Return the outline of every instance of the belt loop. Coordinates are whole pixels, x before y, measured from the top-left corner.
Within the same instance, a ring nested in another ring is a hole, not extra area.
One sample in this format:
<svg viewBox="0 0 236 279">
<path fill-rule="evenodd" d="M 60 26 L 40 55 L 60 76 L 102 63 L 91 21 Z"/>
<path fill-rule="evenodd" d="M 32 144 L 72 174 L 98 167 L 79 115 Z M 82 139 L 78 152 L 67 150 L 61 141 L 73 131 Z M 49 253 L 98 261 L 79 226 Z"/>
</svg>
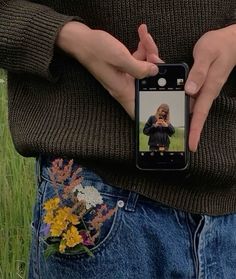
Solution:
<svg viewBox="0 0 236 279">
<path fill-rule="evenodd" d="M 35 171 L 36 179 L 37 179 L 36 181 L 38 184 L 41 183 L 42 180 L 41 175 L 41 159 L 42 161 L 41 156 L 41 154 L 40 154 L 36 157 L 35 166 Z"/>
<path fill-rule="evenodd" d="M 125 206 L 125 210 L 133 212 L 135 211 L 136 205 L 139 195 L 138 193 L 131 191 L 130 192 Z"/>
</svg>

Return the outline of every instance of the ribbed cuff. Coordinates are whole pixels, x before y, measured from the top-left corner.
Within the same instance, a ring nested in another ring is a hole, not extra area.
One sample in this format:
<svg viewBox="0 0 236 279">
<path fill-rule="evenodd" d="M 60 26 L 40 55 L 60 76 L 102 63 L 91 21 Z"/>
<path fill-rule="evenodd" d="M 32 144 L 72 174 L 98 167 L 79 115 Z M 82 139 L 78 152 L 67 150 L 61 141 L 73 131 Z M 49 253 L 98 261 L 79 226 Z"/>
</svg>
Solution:
<svg viewBox="0 0 236 279">
<path fill-rule="evenodd" d="M 60 71 L 60 67 L 54 56 L 55 42 L 58 34 L 62 27 L 68 22 L 74 20 L 83 22 L 83 20 L 75 16 L 67 16 L 59 13 L 46 6 L 36 4 L 25 1 L 15 0 L 17 1 L 9 1 L 4 6 L 0 8 L 0 14 L 1 18 L 0 23 L 0 66 L 7 70 L 15 72 L 35 74 L 54 82 L 59 78 Z"/>
</svg>

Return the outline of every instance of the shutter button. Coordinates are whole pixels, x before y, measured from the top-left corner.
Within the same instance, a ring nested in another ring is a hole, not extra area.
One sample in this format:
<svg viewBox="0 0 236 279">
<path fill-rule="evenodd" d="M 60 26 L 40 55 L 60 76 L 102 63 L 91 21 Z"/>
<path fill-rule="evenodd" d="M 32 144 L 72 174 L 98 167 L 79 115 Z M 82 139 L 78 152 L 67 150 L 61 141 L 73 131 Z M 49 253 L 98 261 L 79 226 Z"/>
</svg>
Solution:
<svg viewBox="0 0 236 279">
<path fill-rule="evenodd" d="M 123 200 L 119 200 L 117 203 L 118 207 L 123 207 L 124 205 L 124 201 Z"/>
</svg>

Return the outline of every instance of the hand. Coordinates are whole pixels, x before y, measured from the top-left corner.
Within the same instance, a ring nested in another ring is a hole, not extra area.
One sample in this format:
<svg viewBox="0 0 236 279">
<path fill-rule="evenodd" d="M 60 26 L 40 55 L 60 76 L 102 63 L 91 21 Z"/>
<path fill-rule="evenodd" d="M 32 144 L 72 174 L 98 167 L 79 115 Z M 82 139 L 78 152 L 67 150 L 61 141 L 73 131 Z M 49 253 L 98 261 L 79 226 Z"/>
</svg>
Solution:
<svg viewBox="0 0 236 279">
<path fill-rule="evenodd" d="M 168 127 L 167 121 L 166 123 L 163 119 L 162 121 L 162 126 L 164 127 Z"/>
<path fill-rule="evenodd" d="M 188 94 L 196 100 L 193 103 L 193 113 L 190 128 L 189 143 L 189 147 L 191 151 L 195 152 L 199 142 L 201 132 L 213 102 L 218 96 L 229 75 L 236 64 L 236 25 L 232 25 L 225 28 L 208 32 L 201 37 L 195 46 L 193 51 L 194 63 L 185 86 L 185 89 Z"/>
<path fill-rule="evenodd" d="M 155 76 L 158 72 L 158 68 L 154 63 L 163 61 L 159 58 L 158 49 L 154 41 L 151 36 L 147 31 L 146 25 L 141 25 L 138 30 L 140 40 L 137 51 L 132 55 L 122 43 L 108 33 L 101 30 L 93 30 L 81 23 L 77 22 L 69 22 L 64 26 L 59 34 L 57 41 L 57 45 L 66 52 L 76 58 L 79 62 L 85 66 L 88 70 L 103 86 L 125 109 L 132 119 L 134 119 L 134 107 L 135 91 L 134 78 L 143 78 L 147 76 Z"/>
<path fill-rule="evenodd" d="M 160 126 L 158 122 L 154 122 L 156 123 L 152 124 L 153 128 L 154 126 L 155 128 Z"/>
</svg>

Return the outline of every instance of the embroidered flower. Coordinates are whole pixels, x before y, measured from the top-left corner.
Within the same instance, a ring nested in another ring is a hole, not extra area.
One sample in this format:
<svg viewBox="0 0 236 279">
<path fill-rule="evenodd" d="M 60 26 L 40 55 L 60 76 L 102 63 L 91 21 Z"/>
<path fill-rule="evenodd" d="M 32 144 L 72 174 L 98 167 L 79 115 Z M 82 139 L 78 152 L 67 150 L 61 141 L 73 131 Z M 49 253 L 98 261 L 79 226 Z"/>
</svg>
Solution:
<svg viewBox="0 0 236 279">
<path fill-rule="evenodd" d="M 83 244 L 86 245 L 93 245 L 94 243 L 91 238 L 88 232 L 84 230 L 83 232 L 82 230 L 78 233 L 82 236 L 83 240 Z"/>
<path fill-rule="evenodd" d="M 50 230 L 51 236 L 55 237 L 59 237 L 67 227 L 67 224 L 63 222 L 57 221 L 52 224 L 51 225 Z"/>
<path fill-rule="evenodd" d="M 51 224 L 54 222 L 54 217 L 55 217 L 53 212 L 52 211 L 48 211 L 45 215 L 43 220 L 44 220 L 45 223 L 50 225 Z"/>
<path fill-rule="evenodd" d="M 51 206 L 45 207 L 50 209 L 48 210 L 44 217 L 44 222 L 50 225 L 50 231 L 52 236 L 59 236 L 66 230 L 68 225 L 71 224 L 75 225 L 79 224 L 79 221 L 78 216 L 72 213 L 72 209 L 68 207 L 58 208 L 53 211 L 51 211 Z M 50 201 L 53 204 L 53 199 L 48 200 L 46 203 L 50 205 Z"/>
<path fill-rule="evenodd" d="M 64 253 L 66 248 L 66 240 L 62 239 L 60 242 L 59 249 L 60 253 Z"/>
<path fill-rule="evenodd" d="M 95 207 L 98 204 L 102 204 L 103 202 L 103 200 L 99 192 L 96 188 L 92 186 L 88 186 L 84 187 L 80 184 L 75 187 L 74 188 L 73 192 L 77 192 L 77 198 L 79 201 L 84 200 L 85 200 L 86 204 L 86 208 L 87 210 L 91 208 L 91 207 Z"/>
<path fill-rule="evenodd" d="M 59 204 L 60 200 L 58 197 L 54 197 L 56 198 L 53 198 L 44 203 L 44 209 L 49 210 L 47 211 L 52 210 L 53 210 L 57 209 Z"/>
<path fill-rule="evenodd" d="M 106 204 L 103 203 L 102 197 L 97 189 L 93 186 L 84 186 L 80 183 L 84 180 L 81 174 L 82 168 L 80 167 L 73 171 L 73 159 L 69 161 L 67 165 L 65 165 L 63 159 L 55 159 L 52 163 L 51 171 L 49 168 L 50 179 L 55 192 L 55 196 L 49 200 L 45 201 L 43 207 L 45 211 L 41 231 L 48 242 L 48 246 L 44 253 L 46 257 L 55 252 L 65 253 L 71 249 L 83 250 L 91 256 L 92 252 L 86 246 L 94 245 L 97 238 L 100 234 L 100 229 L 103 223 L 113 215 L 118 208 L 108 209 Z M 93 219 L 85 222 L 84 216 L 88 213 Z"/>
<path fill-rule="evenodd" d="M 63 238 L 66 242 L 65 241 L 66 246 L 71 247 L 73 247 L 78 244 L 82 242 L 83 238 L 82 237 L 79 233 L 76 227 L 75 226 L 71 226 L 70 229 L 68 229 L 66 233 L 63 234 Z"/>
</svg>

